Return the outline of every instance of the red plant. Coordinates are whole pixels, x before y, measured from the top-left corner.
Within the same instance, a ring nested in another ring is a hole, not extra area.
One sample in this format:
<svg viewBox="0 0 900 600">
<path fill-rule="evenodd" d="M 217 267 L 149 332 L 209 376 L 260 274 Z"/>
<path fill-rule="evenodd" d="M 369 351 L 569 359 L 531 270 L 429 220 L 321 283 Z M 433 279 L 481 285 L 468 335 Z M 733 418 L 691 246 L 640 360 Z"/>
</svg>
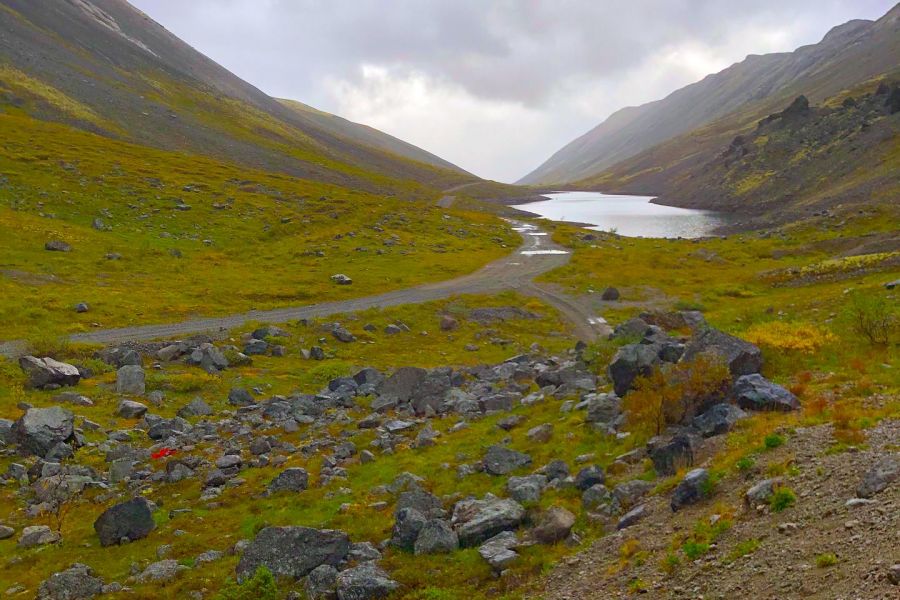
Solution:
<svg viewBox="0 0 900 600">
<path fill-rule="evenodd" d="M 151 456 L 152 459 L 156 460 L 174 455 L 176 452 L 176 450 L 166 447 L 164 447 L 152 453 Z"/>
</svg>

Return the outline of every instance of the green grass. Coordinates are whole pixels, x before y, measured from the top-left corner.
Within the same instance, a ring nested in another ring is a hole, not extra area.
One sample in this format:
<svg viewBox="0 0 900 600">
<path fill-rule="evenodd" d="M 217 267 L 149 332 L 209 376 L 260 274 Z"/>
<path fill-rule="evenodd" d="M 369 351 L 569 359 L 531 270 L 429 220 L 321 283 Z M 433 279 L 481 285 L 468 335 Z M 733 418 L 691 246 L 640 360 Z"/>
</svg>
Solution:
<svg viewBox="0 0 900 600">
<path fill-rule="evenodd" d="M 816 556 L 815 561 L 816 567 L 821 568 L 827 568 L 836 565 L 839 561 L 836 555 L 832 553 L 824 553 Z"/>
<path fill-rule="evenodd" d="M 769 501 L 770 507 L 774 513 L 781 512 L 794 505 L 797 499 L 795 493 L 791 488 L 784 486 L 778 486 Z"/>
</svg>

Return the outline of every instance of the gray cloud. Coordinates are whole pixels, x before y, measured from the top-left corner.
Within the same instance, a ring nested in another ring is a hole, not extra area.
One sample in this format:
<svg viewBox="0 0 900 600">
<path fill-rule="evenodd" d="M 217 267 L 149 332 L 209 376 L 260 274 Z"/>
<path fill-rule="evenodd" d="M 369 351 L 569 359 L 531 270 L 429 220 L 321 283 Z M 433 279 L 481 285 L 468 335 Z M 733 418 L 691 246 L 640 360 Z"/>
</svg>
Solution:
<svg viewBox="0 0 900 600">
<path fill-rule="evenodd" d="M 202 52 L 270 94 L 295 99 L 389 131 L 486 177 L 512 181 L 537 165 L 560 146 L 621 107 L 652 100 L 753 53 L 790 50 L 799 45 L 818 41 L 829 28 L 853 18 L 876 18 L 894 6 L 893 0 L 388 0 L 133 0 L 135 5 Z"/>
</svg>

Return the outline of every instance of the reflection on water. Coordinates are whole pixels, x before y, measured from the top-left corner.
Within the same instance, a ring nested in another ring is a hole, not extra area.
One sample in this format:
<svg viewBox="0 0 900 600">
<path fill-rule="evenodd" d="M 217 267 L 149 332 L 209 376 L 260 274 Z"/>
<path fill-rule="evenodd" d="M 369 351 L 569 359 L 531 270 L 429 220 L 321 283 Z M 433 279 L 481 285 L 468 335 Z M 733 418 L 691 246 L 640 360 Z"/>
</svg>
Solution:
<svg viewBox="0 0 900 600">
<path fill-rule="evenodd" d="M 709 211 L 678 208 L 649 203 L 652 197 L 602 194 L 597 192 L 561 192 L 546 195 L 550 200 L 519 205 L 514 207 L 554 220 L 591 224 L 593 229 L 604 231 L 614 229 L 619 235 L 668 238 L 680 237 L 691 238 L 709 235 L 716 227 L 729 223 L 726 215 Z"/>
</svg>

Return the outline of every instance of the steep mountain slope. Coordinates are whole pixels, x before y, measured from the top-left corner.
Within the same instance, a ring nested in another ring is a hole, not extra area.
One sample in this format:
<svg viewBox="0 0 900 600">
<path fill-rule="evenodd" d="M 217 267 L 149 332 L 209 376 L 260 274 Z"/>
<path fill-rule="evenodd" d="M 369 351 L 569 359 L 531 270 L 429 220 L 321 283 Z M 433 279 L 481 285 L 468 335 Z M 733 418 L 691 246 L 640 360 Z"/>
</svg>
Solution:
<svg viewBox="0 0 900 600">
<path fill-rule="evenodd" d="M 18 106 L 36 117 L 60 121 L 97 133 L 159 148 L 203 154 L 253 167 L 284 172 L 292 175 L 374 191 L 397 188 L 392 179 L 414 180 L 440 189 L 476 178 L 412 146 L 398 143 L 392 147 L 373 142 L 378 136 L 363 137 L 343 134 L 320 120 L 298 113 L 245 82 L 196 51 L 124 0 L 61 0 L 53 2 L 33 2 L 29 0 L 1 0 L 0 11 L 0 106 Z"/>
<path fill-rule="evenodd" d="M 878 21 L 854 20 L 833 29 L 818 44 L 802 47 L 793 52 L 748 57 L 743 61 L 673 93 L 664 99 L 637 107 L 630 107 L 617 112 L 596 128 L 564 147 L 537 169 L 523 178 L 519 183 L 536 184 L 567 183 L 589 178 L 643 151 L 738 111 L 758 118 L 781 109 L 802 92 L 813 102 L 819 102 L 841 91 L 896 68 L 900 61 L 900 37 L 897 30 L 900 9 L 900 4 Z"/>
<path fill-rule="evenodd" d="M 287 99 L 279 99 L 280 103 L 296 112 L 300 118 L 318 128 L 340 138 L 346 138 L 354 142 L 401 156 L 413 160 L 443 168 L 463 172 L 460 168 L 441 158 L 409 143 L 366 125 L 353 122 L 336 115 L 322 111 L 298 101 Z"/>
</svg>

